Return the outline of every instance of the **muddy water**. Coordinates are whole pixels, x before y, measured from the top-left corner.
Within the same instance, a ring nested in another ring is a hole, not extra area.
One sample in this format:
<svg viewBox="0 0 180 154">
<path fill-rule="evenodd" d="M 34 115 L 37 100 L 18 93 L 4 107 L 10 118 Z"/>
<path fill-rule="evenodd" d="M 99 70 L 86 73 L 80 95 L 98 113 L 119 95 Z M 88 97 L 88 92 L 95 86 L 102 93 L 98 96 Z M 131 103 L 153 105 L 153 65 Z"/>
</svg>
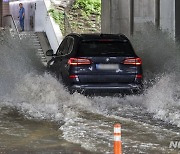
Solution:
<svg viewBox="0 0 180 154">
<path fill-rule="evenodd" d="M 0 37 L 1 39 L 0 50 L 2 54 L 0 58 L 0 87 L 1 85 L 0 94 L 0 151 L 3 153 L 71 153 L 113 153 L 113 124 L 119 121 L 122 125 L 123 152 L 128 154 L 145 153 L 153 154 L 168 153 L 175 154 L 179 153 L 179 149 L 175 149 L 169 148 L 170 141 L 180 141 L 180 135 L 179 131 L 180 121 L 180 107 L 179 92 L 180 86 L 178 81 L 179 73 L 178 53 L 179 49 L 178 45 L 174 43 L 167 33 L 158 32 L 152 27 L 147 26 L 148 31 L 144 29 L 144 34 L 135 35 L 132 39 L 133 44 L 139 55 L 142 57 L 145 77 L 145 84 L 148 88 L 141 96 L 111 97 L 86 97 L 77 93 L 70 95 L 66 90 L 61 83 L 45 72 L 45 68 L 40 62 L 37 55 L 36 49 L 33 48 L 29 39 L 25 38 L 20 42 L 17 38 L 7 31 L 1 31 Z"/>
<path fill-rule="evenodd" d="M 62 138 L 62 131 L 59 130 L 59 125 L 53 122 L 48 121 L 28 120 L 21 115 L 16 111 L 11 109 L 6 108 L 2 108 L 0 116 L 1 116 L 0 121 L 0 149 L 1 153 L 56 153 L 89 153 L 91 152 L 81 148 L 80 145 L 73 144 L 68 142 Z"/>
</svg>

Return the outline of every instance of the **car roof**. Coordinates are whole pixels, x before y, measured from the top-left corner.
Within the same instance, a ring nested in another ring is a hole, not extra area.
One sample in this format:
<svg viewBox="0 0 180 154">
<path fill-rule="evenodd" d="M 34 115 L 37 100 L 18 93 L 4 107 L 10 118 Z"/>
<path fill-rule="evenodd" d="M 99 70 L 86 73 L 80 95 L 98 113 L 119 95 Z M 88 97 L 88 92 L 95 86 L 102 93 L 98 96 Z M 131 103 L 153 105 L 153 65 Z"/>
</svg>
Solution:
<svg viewBox="0 0 180 154">
<path fill-rule="evenodd" d="M 84 34 L 70 33 L 72 34 L 68 34 L 68 36 L 74 36 L 78 37 L 83 40 L 87 40 L 98 39 L 113 39 L 124 40 L 128 40 L 128 38 L 123 34 L 110 34 L 96 33 L 91 33 L 93 34 L 89 33 L 90 34 L 86 33 L 88 34 Z"/>
</svg>

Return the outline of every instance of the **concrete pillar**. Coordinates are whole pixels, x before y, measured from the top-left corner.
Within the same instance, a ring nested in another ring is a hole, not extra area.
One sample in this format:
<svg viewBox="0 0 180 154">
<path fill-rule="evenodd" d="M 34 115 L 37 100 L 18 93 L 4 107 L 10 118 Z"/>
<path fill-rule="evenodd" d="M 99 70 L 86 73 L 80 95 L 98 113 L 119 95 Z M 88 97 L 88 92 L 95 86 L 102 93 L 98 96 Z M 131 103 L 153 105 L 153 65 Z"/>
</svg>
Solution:
<svg viewBox="0 0 180 154">
<path fill-rule="evenodd" d="M 102 4 L 101 2 L 102 6 L 101 13 L 102 14 L 101 19 L 101 31 L 105 33 L 111 33 L 111 6 L 112 0 L 102 0 Z"/>
<path fill-rule="evenodd" d="M 176 20 L 175 25 L 175 36 L 178 41 L 180 41 L 180 1 L 178 0 L 176 0 L 175 3 L 175 22 Z"/>
<path fill-rule="evenodd" d="M 160 1 L 162 0 L 155 0 L 155 24 L 158 29 L 160 28 L 160 14 L 161 16 L 160 11 Z"/>
<path fill-rule="evenodd" d="M 131 24 L 131 6 L 130 8 L 131 2 L 133 0 L 102 0 L 102 33 L 114 33 L 112 34 L 122 33 L 122 32 L 127 35 L 130 35 Z"/>
<path fill-rule="evenodd" d="M 123 33 L 128 36 L 132 34 L 135 32 L 142 32 L 142 30 L 144 26 L 147 22 L 151 22 L 152 23 L 158 28 L 160 28 L 169 32 L 172 36 L 172 37 L 177 38 L 179 41 L 180 39 L 180 0 L 102 0 L 102 32 L 105 33 Z"/>
<path fill-rule="evenodd" d="M 175 1 L 177 0 L 163 0 L 163 1 L 161 0 L 160 3 L 160 27 L 164 30 L 169 31 L 167 32 L 171 33 L 172 36 L 175 37 Z"/>
<path fill-rule="evenodd" d="M 154 24 L 155 24 L 156 11 L 155 8 L 156 4 L 156 0 L 134 0 L 134 32 L 141 32 L 142 28 L 144 27 L 145 23 L 150 22 Z"/>
<path fill-rule="evenodd" d="M 3 15 L 2 8 L 3 4 L 2 6 L 3 1 L 2 3 L 3 0 L 0 0 L 0 27 L 2 27 L 2 17 Z"/>
</svg>

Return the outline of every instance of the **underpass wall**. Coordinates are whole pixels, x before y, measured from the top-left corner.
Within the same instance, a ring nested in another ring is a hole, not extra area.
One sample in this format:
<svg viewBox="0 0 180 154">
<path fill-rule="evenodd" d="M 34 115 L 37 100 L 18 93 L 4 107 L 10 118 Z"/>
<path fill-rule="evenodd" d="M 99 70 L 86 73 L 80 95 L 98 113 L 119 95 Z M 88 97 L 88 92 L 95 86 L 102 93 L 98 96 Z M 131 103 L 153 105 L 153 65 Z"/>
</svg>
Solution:
<svg viewBox="0 0 180 154">
<path fill-rule="evenodd" d="M 102 4 L 102 31 L 108 33 L 121 33 L 122 31 L 122 29 L 125 34 L 129 33 L 130 25 L 131 21 L 130 16 L 130 0 L 119 1 L 117 0 L 104 0 Z"/>
<path fill-rule="evenodd" d="M 161 0 L 160 3 L 160 27 L 164 30 L 170 31 L 168 32 L 171 33 L 171 34 L 174 38 L 176 35 L 175 29 L 176 29 L 175 25 L 176 21 L 176 11 L 175 6 L 176 0 L 163 0 L 163 1 Z"/>
<path fill-rule="evenodd" d="M 36 1 L 35 18 L 35 31 L 38 32 L 45 32 L 46 34 L 52 49 L 55 53 L 57 49 L 63 38 L 63 36 L 60 29 L 58 24 L 56 24 L 48 12 L 51 6 L 51 4 L 50 0 L 44 0 L 42 1 Z"/>
<path fill-rule="evenodd" d="M 180 6 L 180 1 L 178 1 L 176 0 L 175 5 L 175 36 L 178 41 L 180 41 L 180 8 L 179 10 Z"/>
<path fill-rule="evenodd" d="M 101 27 L 103 33 L 123 33 L 129 36 L 134 33 L 137 32 L 142 32 L 143 27 L 144 27 L 147 22 L 153 23 L 157 28 L 160 28 L 169 32 L 172 36 L 173 37 L 179 38 L 180 36 L 180 1 L 178 0 L 102 0 L 102 23 Z"/>
<path fill-rule="evenodd" d="M 145 25 L 145 23 L 150 22 L 154 24 L 155 24 L 155 18 L 156 14 L 155 9 L 155 0 L 135 0 L 134 3 L 134 17 L 131 18 L 134 18 L 134 28 L 133 32 L 141 32 L 142 29 Z"/>
<path fill-rule="evenodd" d="M 2 25 L 2 0 L 0 0 L 0 28 Z"/>
</svg>

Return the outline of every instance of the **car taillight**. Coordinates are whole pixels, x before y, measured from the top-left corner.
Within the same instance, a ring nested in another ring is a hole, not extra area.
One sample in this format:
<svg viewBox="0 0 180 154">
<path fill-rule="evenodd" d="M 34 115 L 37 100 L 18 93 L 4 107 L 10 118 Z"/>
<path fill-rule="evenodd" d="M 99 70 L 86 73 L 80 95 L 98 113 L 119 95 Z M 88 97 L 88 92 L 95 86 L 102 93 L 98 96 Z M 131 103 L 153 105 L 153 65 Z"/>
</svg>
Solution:
<svg viewBox="0 0 180 154">
<path fill-rule="evenodd" d="M 70 58 L 68 62 L 69 65 L 87 65 L 91 64 L 91 61 L 89 59 L 83 58 Z"/>
<path fill-rule="evenodd" d="M 142 74 L 139 74 L 137 75 L 136 76 L 137 79 L 142 79 L 143 75 L 142 77 Z"/>
<path fill-rule="evenodd" d="M 70 75 L 69 78 L 71 79 L 75 79 L 79 77 L 76 75 Z"/>
<path fill-rule="evenodd" d="M 123 63 L 123 64 L 128 65 L 142 65 L 142 61 L 141 58 L 127 58 L 129 59 L 125 59 Z"/>
</svg>

